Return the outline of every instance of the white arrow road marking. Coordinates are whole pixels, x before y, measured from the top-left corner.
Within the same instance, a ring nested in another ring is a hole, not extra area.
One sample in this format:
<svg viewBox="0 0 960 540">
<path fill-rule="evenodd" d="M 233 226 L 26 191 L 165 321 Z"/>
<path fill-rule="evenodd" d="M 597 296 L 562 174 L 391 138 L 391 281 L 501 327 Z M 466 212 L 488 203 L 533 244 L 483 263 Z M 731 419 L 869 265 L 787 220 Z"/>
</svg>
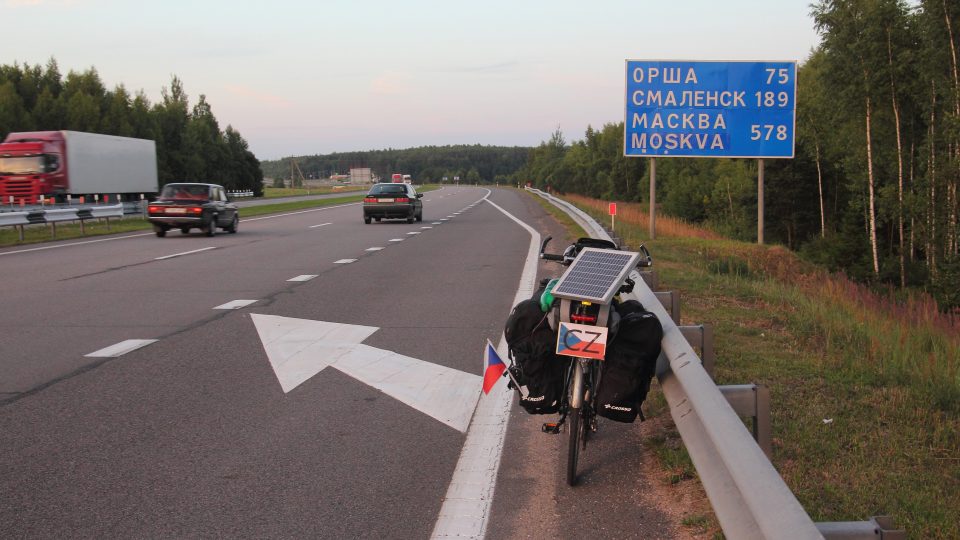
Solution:
<svg viewBox="0 0 960 540">
<path fill-rule="evenodd" d="M 85 357 L 102 358 L 114 358 L 158 341 L 155 339 L 129 339 L 124 341 L 85 355 Z"/>
<path fill-rule="evenodd" d="M 233 309 L 237 309 L 253 304 L 259 300 L 250 300 L 242 299 L 240 300 L 235 300 L 221 305 L 213 308 L 214 309 L 229 310 Z"/>
<path fill-rule="evenodd" d="M 360 344 L 379 328 L 374 327 L 298 319 L 269 315 L 251 314 L 265 351 L 284 392 L 289 392 L 328 366 L 335 368 L 432 417 L 461 432 L 466 432 L 480 395 L 482 377 L 385 350 Z"/>
</svg>

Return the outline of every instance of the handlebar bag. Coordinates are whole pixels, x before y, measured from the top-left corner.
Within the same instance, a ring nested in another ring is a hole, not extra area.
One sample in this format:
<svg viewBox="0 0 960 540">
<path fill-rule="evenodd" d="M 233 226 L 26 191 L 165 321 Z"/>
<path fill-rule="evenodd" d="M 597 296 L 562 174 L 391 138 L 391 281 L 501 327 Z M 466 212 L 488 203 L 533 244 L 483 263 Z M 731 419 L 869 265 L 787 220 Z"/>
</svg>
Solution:
<svg viewBox="0 0 960 540">
<path fill-rule="evenodd" d="M 520 406 L 529 414 L 553 414 L 559 410 L 563 386 L 564 369 L 567 363 L 558 358 L 555 352 L 557 334 L 551 329 L 546 316 L 541 310 L 539 300 L 530 299 L 522 301 L 514 307 L 506 322 L 504 332 L 509 350 L 510 365 L 509 370 L 520 386 L 526 388 L 526 395 L 510 381 L 509 387 L 518 390 Z"/>
<path fill-rule="evenodd" d="M 661 342 L 663 334 L 662 325 L 654 314 L 645 310 L 639 302 L 631 300 L 617 304 L 616 309 L 620 316 L 619 326 L 615 337 L 608 346 L 597 393 L 597 414 L 615 421 L 630 423 L 634 421 L 638 414 L 643 418 L 640 407 L 647 395 L 661 349 Z"/>
</svg>

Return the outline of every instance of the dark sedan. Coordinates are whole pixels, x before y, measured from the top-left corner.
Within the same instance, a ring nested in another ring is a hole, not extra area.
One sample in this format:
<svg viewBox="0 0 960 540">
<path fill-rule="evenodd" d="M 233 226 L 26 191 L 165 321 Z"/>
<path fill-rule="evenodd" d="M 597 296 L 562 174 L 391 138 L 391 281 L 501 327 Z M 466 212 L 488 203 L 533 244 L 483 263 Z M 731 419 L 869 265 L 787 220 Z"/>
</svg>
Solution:
<svg viewBox="0 0 960 540">
<path fill-rule="evenodd" d="M 405 219 L 409 223 L 422 221 L 423 207 L 421 199 L 423 195 L 416 192 L 412 185 L 403 183 L 382 183 L 373 185 L 363 200 L 363 212 L 364 222 L 369 224 L 373 218 L 377 221 L 384 219 Z"/>
<path fill-rule="evenodd" d="M 158 237 L 164 237 L 170 228 L 178 228 L 184 234 L 188 234 L 192 228 L 199 228 L 208 236 L 215 236 L 217 227 L 234 234 L 238 231 L 239 215 L 237 206 L 229 201 L 222 186 L 214 184 L 192 183 L 177 183 L 165 185 L 156 201 L 148 205 L 148 218 Z"/>
</svg>

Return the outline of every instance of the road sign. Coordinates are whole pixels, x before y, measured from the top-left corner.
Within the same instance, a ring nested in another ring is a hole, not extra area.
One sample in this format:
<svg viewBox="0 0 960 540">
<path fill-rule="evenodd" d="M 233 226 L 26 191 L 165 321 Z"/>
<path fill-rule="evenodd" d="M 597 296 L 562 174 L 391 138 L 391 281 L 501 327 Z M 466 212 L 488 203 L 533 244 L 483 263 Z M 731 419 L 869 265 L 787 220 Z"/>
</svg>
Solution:
<svg viewBox="0 0 960 540">
<path fill-rule="evenodd" d="M 624 155 L 630 157 L 792 158 L 794 154 L 796 62 L 678 61 L 626 60 L 626 90 Z"/>
</svg>

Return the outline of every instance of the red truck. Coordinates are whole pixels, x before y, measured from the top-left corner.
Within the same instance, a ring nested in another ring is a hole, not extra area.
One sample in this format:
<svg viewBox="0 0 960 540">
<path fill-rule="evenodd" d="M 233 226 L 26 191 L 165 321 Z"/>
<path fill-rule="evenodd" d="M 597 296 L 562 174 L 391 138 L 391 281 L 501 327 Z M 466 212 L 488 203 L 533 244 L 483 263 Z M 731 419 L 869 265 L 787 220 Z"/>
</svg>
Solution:
<svg viewBox="0 0 960 540">
<path fill-rule="evenodd" d="M 11 132 L 0 146 L 0 204 L 37 204 L 41 198 L 65 201 L 68 196 L 97 195 L 114 197 L 120 195 L 130 199 L 139 199 L 140 195 L 151 196 L 158 192 L 157 165 L 155 143 L 151 140 L 69 131 Z"/>
</svg>

